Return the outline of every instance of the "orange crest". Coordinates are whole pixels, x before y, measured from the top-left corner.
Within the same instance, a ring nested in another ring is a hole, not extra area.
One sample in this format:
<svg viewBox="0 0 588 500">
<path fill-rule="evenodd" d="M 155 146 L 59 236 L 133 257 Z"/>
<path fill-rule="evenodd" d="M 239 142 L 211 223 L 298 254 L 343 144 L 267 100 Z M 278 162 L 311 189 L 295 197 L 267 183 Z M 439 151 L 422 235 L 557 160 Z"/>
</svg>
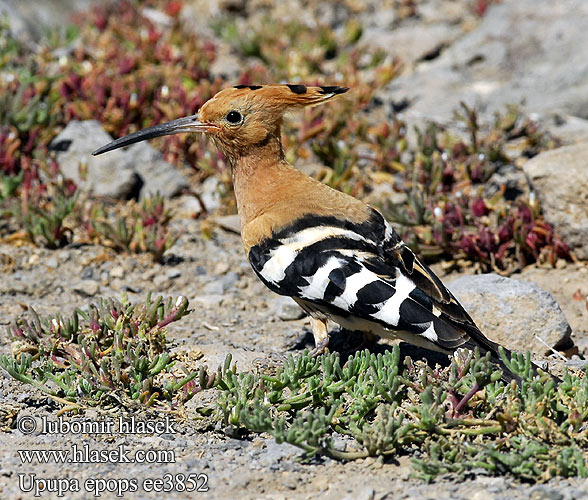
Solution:
<svg viewBox="0 0 588 500">
<path fill-rule="evenodd" d="M 232 99 L 260 101 L 267 105 L 280 109 L 284 112 L 287 108 L 294 107 L 301 107 L 318 105 L 324 102 L 347 92 L 350 88 L 335 86 L 308 86 L 301 84 L 280 84 L 278 85 L 240 85 L 230 88 L 224 89 L 214 96 L 214 99 Z"/>
</svg>

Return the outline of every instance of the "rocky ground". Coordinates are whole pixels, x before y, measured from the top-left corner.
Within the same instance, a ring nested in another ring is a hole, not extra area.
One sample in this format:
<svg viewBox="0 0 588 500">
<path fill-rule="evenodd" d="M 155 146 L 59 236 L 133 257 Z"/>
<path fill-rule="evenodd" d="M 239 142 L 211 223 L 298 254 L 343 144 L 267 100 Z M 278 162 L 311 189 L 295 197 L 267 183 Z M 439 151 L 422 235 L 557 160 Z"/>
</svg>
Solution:
<svg viewBox="0 0 588 500">
<path fill-rule="evenodd" d="M 335 27 L 353 11 L 366 26 L 366 43 L 374 43 L 405 56 L 406 70 L 381 93 L 385 113 L 393 113 L 401 104 L 407 120 L 434 118 L 449 124 L 458 101 L 465 99 L 489 113 L 501 105 L 526 99 L 528 111 L 542 116 L 542 124 L 572 146 L 538 156 L 524 166 L 549 219 L 573 245 L 579 262 L 563 262 L 556 267 L 530 266 L 507 281 L 496 276 L 474 277 L 465 271 L 446 274 L 442 263 L 434 267 L 487 333 L 509 346 L 532 348 L 558 372 L 565 363 L 581 365 L 588 348 L 588 312 L 585 298 L 588 293 L 588 192 L 586 146 L 588 135 L 588 82 L 585 77 L 588 36 L 584 1 L 508 0 L 491 6 L 481 21 L 471 13 L 472 1 L 433 0 L 418 2 L 421 14 L 418 20 L 394 17 L 392 2 L 346 2 L 315 7 L 300 2 L 303 15 L 318 16 Z M 173 431 L 150 435 L 65 433 L 49 434 L 36 430 L 30 434 L 14 428 L 16 421 L 32 415 L 39 426 L 43 418 L 56 421 L 62 405 L 32 388 L 3 375 L 0 382 L 1 447 L 0 498 L 33 498 L 34 491 L 26 493 L 33 473 L 39 478 L 103 479 L 101 498 L 116 498 L 116 488 L 130 487 L 123 479 L 136 480 L 143 486 L 125 493 L 123 498 L 251 498 L 278 499 L 317 498 L 382 499 L 386 498 L 509 499 L 588 499 L 588 481 L 553 479 L 539 486 L 507 479 L 475 475 L 461 482 L 449 476 L 431 485 L 411 478 L 410 457 L 388 462 L 369 459 L 344 464 L 328 459 L 300 464 L 298 449 L 265 438 L 235 439 L 209 424 L 199 411 L 212 396 L 206 391 L 191 400 Z M 275 363 L 311 344 L 308 322 L 293 303 L 272 294 L 255 277 L 243 255 L 234 218 L 217 219 L 209 240 L 194 215 L 197 205 L 192 197 L 182 196 L 171 201 L 177 216 L 172 224 L 183 234 L 161 264 L 154 264 L 148 256 L 122 255 L 98 245 L 73 245 L 54 251 L 12 241 L 0 242 L 0 322 L 5 326 L 32 308 L 41 314 L 69 313 L 100 296 L 119 296 L 124 292 L 134 301 L 142 300 L 147 293 L 188 296 L 193 313 L 169 330 L 174 349 L 185 353 L 186 364 L 218 366 L 230 352 L 241 371 Z M 133 451 L 144 449 L 173 450 L 175 458 L 149 464 L 26 464 L 14 450 L 82 448 L 86 444 L 95 449 L 117 449 L 121 444 Z M 172 475 L 175 491 L 181 474 L 206 474 L 195 479 L 207 491 L 147 493 L 144 480 Z M 194 18 L 194 29 L 206 30 L 217 3 L 192 2 L 185 15 Z M 91 420 L 129 418 L 144 410 L 114 406 L 110 409 L 88 409 L 83 417 Z M 217 71 L 231 72 L 232 56 L 228 50 L 217 62 Z M 181 187 L 185 180 L 175 174 L 151 182 Z M 117 180 L 125 180 L 127 187 L 140 172 L 129 166 Z M 298 9 L 270 8 L 253 1 L 272 15 L 290 15 Z M 561 348 L 572 358 L 565 362 L 549 354 L 551 346 Z M 10 352 L 11 338 L 1 335 L 0 352 Z M 66 492 L 65 498 L 91 498 L 83 488 L 81 493 Z M 16 13 L 20 4 L 3 0 L 0 5 Z M 144 414 L 147 418 L 162 421 L 163 415 Z M 43 492 L 41 498 L 55 498 L 57 493 Z M 234 1 L 250 17 L 257 15 Z M 213 194 L 205 189 L 202 195 L 208 201 Z M 163 168 L 155 156 L 149 160 Z M 93 131 L 87 134 L 102 143 Z M 19 473 L 26 476 L 19 486 Z"/>
<path fill-rule="evenodd" d="M 177 425 L 177 433 L 151 436 L 115 435 L 99 436 L 69 434 L 45 435 L 40 432 L 24 435 L 16 430 L 0 434 L 3 452 L 1 475 L 3 498 L 28 498 L 33 496 L 19 493 L 18 474 L 36 473 L 37 477 L 116 478 L 148 478 L 197 472 L 207 474 L 210 490 L 205 496 L 216 498 L 469 498 L 530 498 L 582 498 L 587 484 L 581 481 L 553 480 L 546 485 L 532 486 L 501 478 L 477 477 L 460 483 L 447 478 L 432 486 L 410 478 L 410 461 L 406 456 L 398 462 L 384 463 L 371 459 L 345 464 L 326 459 L 307 465 L 298 462 L 299 450 L 262 438 L 240 440 L 227 437 L 220 428 L 207 429 L 197 411 L 213 396 L 204 392 L 186 404 L 185 418 Z M 192 366 L 201 363 L 216 367 L 230 352 L 241 371 L 276 363 L 310 343 L 308 320 L 289 302 L 270 293 L 254 276 L 243 256 L 238 235 L 220 228 L 215 230 L 210 240 L 203 239 L 198 221 L 182 218 L 176 222 L 184 232 L 163 266 L 143 257 L 121 256 L 96 245 L 51 251 L 28 246 L 1 245 L 0 250 L 5 266 L 0 294 L 0 310 L 5 325 L 31 308 L 42 314 L 67 313 L 99 296 L 118 296 L 125 291 L 132 300 L 142 300 L 148 291 L 189 297 L 194 312 L 169 331 L 174 348 L 186 352 Z M 122 443 L 132 450 L 149 448 L 175 451 L 176 463 L 163 464 L 93 465 L 23 464 L 14 449 L 67 449 L 75 444 L 81 449 L 87 443 L 90 447 L 114 449 Z M 516 277 L 552 291 L 573 326 L 575 340 L 582 340 L 588 314 L 582 304 L 571 299 L 574 291 L 586 284 L 586 266 L 570 264 L 561 269 L 530 267 Z M 6 422 L 28 416 L 55 420 L 60 405 L 32 388 L 2 377 L 1 408 Z M 527 311 L 535 298 L 517 305 L 507 299 L 504 303 L 514 305 L 516 311 L 496 321 L 506 336 L 527 334 L 517 323 L 517 314 Z M 95 420 L 135 415 L 161 420 L 163 415 L 145 415 L 140 408 L 87 411 L 83 417 Z M 456 285 L 474 315 L 490 298 L 478 290 L 478 307 L 465 287 Z M 10 338 L 2 336 L 3 352 L 10 350 Z M 178 494 L 165 498 L 197 498 L 198 494 Z M 528 326 L 529 343 L 534 333 L 546 330 Z M 157 496 L 127 494 L 124 498 L 153 498 Z M 486 314 L 480 316 L 481 321 L 492 322 Z M 444 278 L 449 282 L 457 276 L 450 275 Z"/>
</svg>

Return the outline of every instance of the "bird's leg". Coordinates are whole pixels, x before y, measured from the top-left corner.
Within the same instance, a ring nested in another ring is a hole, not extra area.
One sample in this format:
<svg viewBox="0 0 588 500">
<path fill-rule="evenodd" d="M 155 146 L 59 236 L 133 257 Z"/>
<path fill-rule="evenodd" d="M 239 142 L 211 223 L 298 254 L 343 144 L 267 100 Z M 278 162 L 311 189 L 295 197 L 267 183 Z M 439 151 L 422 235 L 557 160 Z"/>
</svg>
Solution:
<svg viewBox="0 0 588 500">
<path fill-rule="evenodd" d="M 310 352 L 311 356 L 315 357 L 319 355 L 324 353 L 329 341 L 327 325 L 327 321 L 324 319 L 320 319 L 310 316 L 312 333 L 315 341 L 315 348 Z"/>
</svg>

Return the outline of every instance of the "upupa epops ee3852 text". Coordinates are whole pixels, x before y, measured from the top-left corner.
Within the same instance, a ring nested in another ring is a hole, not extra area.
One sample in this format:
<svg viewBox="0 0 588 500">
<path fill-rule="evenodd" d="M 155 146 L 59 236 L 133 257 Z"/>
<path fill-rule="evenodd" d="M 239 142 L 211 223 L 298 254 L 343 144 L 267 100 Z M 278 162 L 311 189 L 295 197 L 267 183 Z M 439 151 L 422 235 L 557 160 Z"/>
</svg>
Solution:
<svg viewBox="0 0 588 500">
<path fill-rule="evenodd" d="M 377 210 L 300 172 L 286 161 L 281 142 L 282 115 L 290 109 L 319 104 L 345 93 L 348 89 L 336 86 L 310 87 L 303 85 L 264 85 L 260 86 L 239 86 L 222 90 L 203 105 L 197 114 L 145 129 L 114 141 L 92 153 L 99 154 L 151 138 L 184 132 L 202 132 L 208 134 L 226 157 L 232 169 L 232 177 L 241 225 L 243 247 L 252 268 L 265 285 L 278 294 L 292 297 L 310 316 L 317 353 L 323 351 L 328 342 L 327 320 L 332 320 L 347 329 L 368 332 L 382 337 L 399 338 L 416 345 L 448 353 L 460 347 L 479 348 L 482 353 L 490 351 L 494 361 L 502 365 L 505 380 L 514 378 L 498 357 L 498 345 L 482 334 L 464 308 L 431 270 L 416 257 Z"/>
</svg>

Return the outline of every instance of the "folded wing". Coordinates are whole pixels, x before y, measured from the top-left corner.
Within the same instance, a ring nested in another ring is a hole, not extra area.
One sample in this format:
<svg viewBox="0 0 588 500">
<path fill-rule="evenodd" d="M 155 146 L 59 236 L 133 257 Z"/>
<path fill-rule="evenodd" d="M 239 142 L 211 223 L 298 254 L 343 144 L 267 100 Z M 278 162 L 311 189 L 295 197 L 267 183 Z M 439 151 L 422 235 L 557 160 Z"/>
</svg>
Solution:
<svg viewBox="0 0 588 500">
<path fill-rule="evenodd" d="M 335 218 L 310 217 L 278 232 L 270 239 L 250 249 L 249 257 L 252 267 L 263 282 L 276 293 L 296 298 L 332 317 L 350 317 L 381 326 L 392 334 L 396 331 L 409 332 L 436 349 L 451 351 L 467 342 L 473 336 L 479 336 L 486 341 L 484 350 L 494 350 L 492 343 L 481 334 L 468 314 L 430 269 L 416 258 L 378 212 L 374 210 L 371 219 L 364 224 L 355 224 Z"/>
</svg>

